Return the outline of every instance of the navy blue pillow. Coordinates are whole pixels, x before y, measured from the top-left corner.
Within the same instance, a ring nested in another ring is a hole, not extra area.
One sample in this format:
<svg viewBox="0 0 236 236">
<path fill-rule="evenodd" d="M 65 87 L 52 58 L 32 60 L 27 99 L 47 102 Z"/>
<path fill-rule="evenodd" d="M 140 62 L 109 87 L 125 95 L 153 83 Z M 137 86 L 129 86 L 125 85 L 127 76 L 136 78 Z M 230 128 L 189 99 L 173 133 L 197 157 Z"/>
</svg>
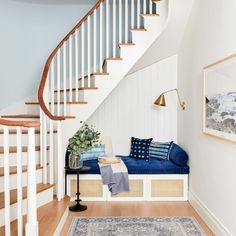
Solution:
<svg viewBox="0 0 236 236">
<path fill-rule="evenodd" d="M 131 140 L 131 146 L 130 157 L 147 160 L 149 159 L 149 148 L 152 141 L 152 138 L 148 139 L 141 139 L 132 137 Z"/>
<path fill-rule="evenodd" d="M 181 147 L 174 143 L 173 143 L 170 153 L 169 159 L 174 163 L 179 166 L 185 166 L 187 164 L 188 160 L 188 155 Z"/>
</svg>

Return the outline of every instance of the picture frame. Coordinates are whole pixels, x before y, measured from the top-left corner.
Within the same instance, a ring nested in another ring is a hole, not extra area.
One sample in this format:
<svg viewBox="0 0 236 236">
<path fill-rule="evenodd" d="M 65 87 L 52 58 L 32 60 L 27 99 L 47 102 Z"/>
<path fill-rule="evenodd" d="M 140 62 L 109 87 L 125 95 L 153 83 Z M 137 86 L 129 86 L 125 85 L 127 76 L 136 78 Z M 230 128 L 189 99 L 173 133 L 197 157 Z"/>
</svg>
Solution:
<svg viewBox="0 0 236 236">
<path fill-rule="evenodd" d="M 230 141 L 236 143 L 236 53 L 213 63 L 203 68 L 203 133 L 209 135 L 225 140 Z"/>
</svg>

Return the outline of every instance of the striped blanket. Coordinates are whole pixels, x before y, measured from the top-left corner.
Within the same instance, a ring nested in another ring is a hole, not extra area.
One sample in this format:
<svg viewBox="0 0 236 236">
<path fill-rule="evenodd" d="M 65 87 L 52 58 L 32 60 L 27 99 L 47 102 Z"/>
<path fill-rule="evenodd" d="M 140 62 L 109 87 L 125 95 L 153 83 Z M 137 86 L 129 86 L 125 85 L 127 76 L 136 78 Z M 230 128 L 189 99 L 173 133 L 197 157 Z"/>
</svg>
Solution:
<svg viewBox="0 0 236 236">
<path fill-rule="evenodd" d="M 98 163 L 100 168 L 101 177 L 102 177 L 103 184 L 108 185 L 109 191 L 114 195 L 123 192 L 128 192 L 129 190 L 129 184 L 128 173 L 127 168 L 122 160 L 118 163 L 114 164 L 104 164 Z"/>
</svg>

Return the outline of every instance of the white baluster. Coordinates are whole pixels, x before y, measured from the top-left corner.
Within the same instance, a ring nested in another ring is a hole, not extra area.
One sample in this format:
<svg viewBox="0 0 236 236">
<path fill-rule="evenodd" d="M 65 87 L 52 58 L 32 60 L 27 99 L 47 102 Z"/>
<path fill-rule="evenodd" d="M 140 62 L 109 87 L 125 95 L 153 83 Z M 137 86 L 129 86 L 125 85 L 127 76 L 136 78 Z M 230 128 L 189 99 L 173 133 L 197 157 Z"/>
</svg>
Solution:
<svg viewBox="0 0 236 236">
<path fill-rule="evenodd" d="M 128 0 L 125 0 L 125 43 L 128 43 Z"/>
<path fill-rule="evenodd" d="M 63 112 L 65 117 L 67 113 L 67 90 L 66 86 L 67 78 L 67 44 L 68 43 L 64 42 L 63 47 Z M 59 103 L 58 102 L 57 106 L 60 106 L 60 100 Z M 60 94 L 60 90 L 58 93 Z"/>
<path fill-rule="evenodd" d="M 131 28 L 134 28 L 134 14 L 135 16 L 134 9 L 134 0 L 131 0 Z"/>
<path fill-rule="evenodd" d="M 143 0 L 143 13 L 146 14 L 147 12 L 147 7 L 146 0 Z"/>
<path fill-rule="evenodd" d="M 140 0 L 137 0 L 137 27 L 139 30 L 140 26 L 140 12 L 141 14 L 140 9 Z"/>
<path fill-rule="evenodd" d="M 63 197 L 63 161 L 64 163 L 62 152 L 63 154 L 62 145 L 62 136 L 61 125 L 61 121 L 57 121 L 57 197 L 59 202 Z"/>
<path fill-rule="evenodd" d="M 55 90 L 54 83 L 55 77 L 54 68 L 55 70 L 54 65 L 55 62 L 53 58 L 51 65 L 50 72 L 50 86 L 51 96 L 50 103 L 51 101 L 51 106 L 49 106 L 50 108 L 51 113 L 54 115 L 54 91 Z M 58 93 L 60 93 L 59 90 Z"/>
<path fill-rule="evenodd" d="M 72 71 L 73 67 L 72 56 L 72 36 L 70 36 L 69 41 L 69 101 L 72 102 Z"/>
<path fill-rule="evenodd" d="M 76 88 L 75 93 L 75 97 L 76 103 L 79 99 L 79 92 L 78 88 L 79 90 L 78 82 L 79 74 L 79 70 L 78 70 L 79 68 L 78 55 L 79 57 L 78 52 L 78 28 L 75 32 L 75 90 Z"/>
<path fill-rule="evenodd" d="M 103 70 L 102 65 L 103 67 L 103 57 L 102 59 L 103 55 L 103 3 L 101 3 L 100 8 L 100 72 L 104 71 Z"/>
<path fill-rule="evenodd" d="M 60 108 L 59 103 L 60 105 L 60 88 L 61 72 L 61 50 L 59 47 L 57 54 L 57 115 L 60 116 Z"/>
<path fill-rule="evenodd" d="M 3 143 L 4 147 L 4 196 L 5 200 L 4 202 L 5 206 L 4 210 L 5 222 L 5 236 L 9 236 L 11 235 L 10 224 L 10 185 L 9 166 L 9 128 L 6 126 L 4 126 L 4 139 Z"/>
<path fill-rule="evenodd" d="M 116 42 L 117 44 L 116 39 L 116 0 L 113 0 L 113 57 L 116 57 Z"/>
<path fill-rule="evenodd" d="M 81 28 L 81 81 L 80 86 L 83 87 L 84 87 L 84 57 L 85 59 L 84 54 L 84 23 L 82 23 Z"/>
<path fill-rule="evenodd" d="M 43 116 L 43 123 L 41 124 L 43 127 L 43 183 L 46 184 L 47 184 L 47 123 L 46 121 L 47 117 L 44 113 Z"/>
<path fill-rule="evenodd" d="M 90 50 L 91 44 L 90 35 L 91 37 L 90 33 L 91 35 L 90 30 L 90 16 L 88 16 L 87 23 L 87 64 L 88 80 L 88 87 L 92 86 L 91 85 L 91 81 L 90 80 L 91 78 L 90 74 L 91 70 L 90 72 L 91 68 L 91 63 L 90 56 L 91 58 L 90 52 L 91 54 Z"/>
<path fill-rule="evenodd" d="M 109 0 L 107 0 L 106 3 L 106 57 L 109 58 L 109 47 L 110 43 L 109 38 L 109 26 L 110 28 L 109 23 L 110 19 L 109 18 Z"/>
<path fill-rule="evenodd" d="M 22 146 L 21 137 L 22 131 L 21 127 L 17 127 L 17 222 L 18 232 L 18 236 L 22 236 L 23 229 L 22 218 Z"/>
<path fill-rule="evenodd" d="M 150 0 L 149 3 L 149 14 L 152 14 L 152 1 Z"/>
<path fill-rule="evenodd" d="M 97 71 L 96 66 L 97 68 L 97 46 L 96 48 L 97 44 L 97 36 L 96 38 L 97 34 L 97 15 L 96 17 L 97 12 L 95 8 L 94 12 L 93 17 L 94 15 L 94 38 L 93 36 L 94 40 L 93 43 L 94 41 L 94 69 L 93 69 L 95 73 Z"/>
<path fill-rule="evenodd" d="M 27 220 L 26 227 L 25 232 L 26 230 L 26 236 L 30 236 L 35 235 L 33 236 L 38 236 L 38 232 L 37 211 L 36 190 L 36 173 L 35 152 L 35 129 L 33 128 L 29 128 L 28 131 L 28 152 L 27 173 L 27 184 L 28 182 L 27 189 Z"/>
<path fill-rule="evenodd" d="M 54 162 L 54 135 L 53 124 L 53 120 L 50 119 L 49 138 L 50 151 L 49 162 L 49 183 L 52 184 L 54 183 L 53 178 Z"/>
<path fill-rule="evenodd" d="M 121 44 L 123 40 L 122 39 L 122 0 L 119 0 L 119 41 Z"/>
<path fill-rule="evenodd" d="M 43 164 L 43 150 L 44 146 L 43 141 L 43 125 L 40 125 L 40 165 L 42 168 Z M 43 115 L 44 113 L 42 109 L 41 108 L 40 106 L 40 124 L 43 124 Z"/>
</svg>

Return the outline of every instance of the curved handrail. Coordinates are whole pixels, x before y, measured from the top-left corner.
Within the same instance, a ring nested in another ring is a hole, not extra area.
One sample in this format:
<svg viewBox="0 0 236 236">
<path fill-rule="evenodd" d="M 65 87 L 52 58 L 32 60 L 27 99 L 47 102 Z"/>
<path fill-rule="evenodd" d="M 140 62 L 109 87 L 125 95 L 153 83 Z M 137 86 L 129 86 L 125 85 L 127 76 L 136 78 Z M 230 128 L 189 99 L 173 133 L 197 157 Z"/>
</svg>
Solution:
<svg viewBox="0 0 236 236">
<path fill-rule="evenodd" d="M 36 121 L 13 121 L 2 119 L 0 119 L 0 125 L 9 126 L 19 126 L 29 128 L 37 127 L 40 126 L 40 123 Z"/>
<path fill-rule="evenodd" d="M 65 41 L 67 41 L 71 35 L 75 33 L 75 32 L 82 24 L 82 23 L 86 21 L 89 16 L 93 14 L 93 12 L 106 0 L 99 0 L 93 7 L 81 20 L 63 39 L 56 47 L 48 58 L 45 65 L 42 76 L 38 92 L 38 98 L 40 106 L 44 113 L 52 120 L 65 120 L 65 117 L 63 116 L 54 116 L 48 109 L 45 104 L 45 102 L 43 98 L 43 93 L 46 83 L 47 78 L 48 76 L 49 68 L 51 64 L 52 60 Z"/>
</svg>

